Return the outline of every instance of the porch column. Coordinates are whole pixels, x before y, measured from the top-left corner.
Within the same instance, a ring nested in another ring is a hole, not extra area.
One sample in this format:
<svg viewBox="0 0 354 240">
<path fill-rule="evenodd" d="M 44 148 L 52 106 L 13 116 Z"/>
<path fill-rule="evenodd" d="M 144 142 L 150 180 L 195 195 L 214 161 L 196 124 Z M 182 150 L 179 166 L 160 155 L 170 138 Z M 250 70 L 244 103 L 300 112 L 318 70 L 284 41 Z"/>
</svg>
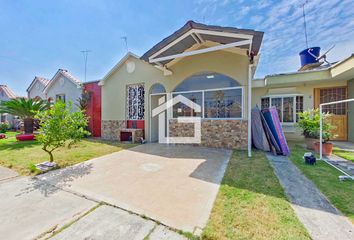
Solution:
<svg viewBox="0 0 354 240">
<path fill-rule="evenodd" d="M 251 121 L 252 121 L 251 117 L 252 99 L 252 64 L 249 64 L 248 67 L 249 67 L 248 76 L 248 157 L 252 157 L 252 140 L 251 133 L 252 135 L 251 128 Z"/>
</svg>

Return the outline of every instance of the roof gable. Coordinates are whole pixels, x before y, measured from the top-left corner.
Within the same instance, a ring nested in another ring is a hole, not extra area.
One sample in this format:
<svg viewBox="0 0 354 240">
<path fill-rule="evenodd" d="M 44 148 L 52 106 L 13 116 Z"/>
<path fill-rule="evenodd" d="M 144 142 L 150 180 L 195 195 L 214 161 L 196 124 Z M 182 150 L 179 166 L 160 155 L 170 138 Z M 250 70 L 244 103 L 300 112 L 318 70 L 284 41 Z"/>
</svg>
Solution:
<svg viewBox="0 0 354 240">
<path fill-rule="evenodd" d="M 201 44 L 204 42 L 216 42 L 221 45 L 227 45 L 234 44 L 240 48 L 251 49 L 254 55 L 258 55 L 263 36 L 263 32 L 246 29 L 240 29 L 232 27 L 225 27 L 209 25 L 188 21 L 186 24 L 175 32 L 158 43 L 149 50 L 140 58 L 150 63 L 154 57 L 160 59 L 159 64 L 165 65 L 172 61 L 172 59 L 161 59 L 167 56 L 175 55 L 184 52 L 197 44 Z M 252 40 L 250 47 L 245 44 L 241 45 L 241 42 L 245 40 Z M 236 45 L 238 41 L 240 45 Z"/>
<path fill-rule="evenodd" d="M 100 86 L 104 85 L 105 81 L 115 72 L 130 58 L 134 58 L 138 60 L 140 60 L 140 58 L 138 56 L 131 52 L 128 52 L 109 72 L 105 75 L 99 83 Z"/>
<path fill-rule="evenodd" d="M 42 77 L 38 76 L 34 76 L 36 77 L 34 78 L 29 86 L 26 91 L 28 92 L 31 91 L 31 90 L 35 85 L 37 82 L 43 86 L 43 89 L 47 86 L 50 81 L 49 79 Z"/>
<path fill-rule="evenodd" d="M 68 70 L 63 69 L 59 69 L 54 76 L 49 82 L 46 86 L 43 91 L 45 93 L 49 92 L 48 91 L 54 84 L 59 78 L 60 76 L 64 76 L 67 79 L 73 83 L 78 87 L 76 88 L 81 88 L 82 84 L 82 82 L 78 79 L 68 72 Z"/>
<path fill-rule="evenodd" d="M 8 99 L 12 99 L 17 97 L 13 91 L 6 85 L 0 85 L 0 92 L 2 92 Z"/>
</svg>

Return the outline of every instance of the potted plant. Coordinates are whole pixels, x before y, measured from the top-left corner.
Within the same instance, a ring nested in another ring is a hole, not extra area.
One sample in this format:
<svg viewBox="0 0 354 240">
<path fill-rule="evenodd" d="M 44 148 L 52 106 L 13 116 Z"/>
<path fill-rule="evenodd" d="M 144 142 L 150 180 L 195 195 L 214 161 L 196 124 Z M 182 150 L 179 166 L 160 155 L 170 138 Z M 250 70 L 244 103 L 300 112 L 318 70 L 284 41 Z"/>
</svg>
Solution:
<svg viewBox="0 0 354 240">
<path fill-rule="evenodd" d="M 308 149 L 312 150 L 316 150 L 316 144 L 318 141 L 320 134 L 320 112 L 318 108 L 316 109 L 312 109 L 298 113 L 299 118 L 297 126 L 300 127 L 305 138 L 305 142 Z M 327 113 L 323 113 L 323 139 L 329 151 L 332 144 L 328 142 L 332 135 L 331 131 L 333 127 L 329 124 L 327 120 L 332 114 Z M 319 147 L 319 142 L 318 145 Z"/>
</svg>

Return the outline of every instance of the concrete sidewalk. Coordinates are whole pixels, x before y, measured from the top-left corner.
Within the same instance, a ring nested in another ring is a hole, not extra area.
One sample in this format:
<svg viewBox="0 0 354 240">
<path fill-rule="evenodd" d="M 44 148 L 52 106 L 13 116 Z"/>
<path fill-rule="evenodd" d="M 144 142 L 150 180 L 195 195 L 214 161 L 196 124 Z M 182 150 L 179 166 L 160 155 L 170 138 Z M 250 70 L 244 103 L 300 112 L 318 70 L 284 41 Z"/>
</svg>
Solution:
<svg viewBox="0 0 354 240">
<path fill-rule="evenodd" d="M 300 220 L 308 230 L 313 239 L 324 240 L 354 239 L 354 227 L 349 220 L 340 213 L 317 188 L 310 180 L 308 180 L 288 158 L 284 156 L 274 156 L 268 153 L 267 156 L 276 173 L 282 185 L 291 204 Z"/>
<path fill-rule="evenodd" d="M 0 166 L 0 181 L 5 180 L 16 177 L 18 176 L 17 172 L 14 171 L 14 170 Z"/>
<path fill-rule="evenodd" d="M 61 190 L 55 187 L 49 185 L 41 181 L 37 181 L 29 177 L 23 177 L 0 183 L 0 239 L 12 240 L 24 239 L 34 239 L 46 232 L 56 229 L 69 222 L 86 212 L 96 205 L 97 203 Z"/>
</svg>

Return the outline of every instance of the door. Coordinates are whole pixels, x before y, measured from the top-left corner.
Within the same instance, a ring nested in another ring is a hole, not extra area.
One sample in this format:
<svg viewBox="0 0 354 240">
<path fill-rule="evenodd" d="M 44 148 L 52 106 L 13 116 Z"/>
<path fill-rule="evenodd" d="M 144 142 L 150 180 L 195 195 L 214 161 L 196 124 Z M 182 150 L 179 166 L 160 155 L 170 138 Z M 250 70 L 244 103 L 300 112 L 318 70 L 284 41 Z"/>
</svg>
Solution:
<svg viewBox="0 0 354 240">
<path fill-rule="evenodd" d="M 347 120 L 348 122 L 347 109 L 347 103 L 341 103 L 337 104 L 328 105 L 323 107 L 323 112 L 328 112 L 332 115 L 329 121 L 336 128 L 332 130 L 335 136 L 334 136 L 332 140 L 341 140 L 346 141 L 348 136 L 348 125 Z M 321 88 L 315 89 L 315 107 L 319 107 L 319 104 L 324 103 L 343 100 L 347 99 L 347 87 L 337 87 L 333 88 Z"/>
<path fill-rule="evenodd" d="M 159 94 L 150 94 L 150 142 L 158 142 L 159 138 L 159 132 L 160 128 L 159 127 L 158 116 L 152 117 L 152 110 L 157 107 L 159 106 L 159 99 L 164 98 L 166 102 L 167 100 L 167 94 L 163 93 Z M 165 128 L 167 125 L 167 114 L 165 114 Z M 165 134 L 166 132 L 166 127 L 165 129 Z M 166 138 L 166 133 L 165 136 Z"/>
</svg>

